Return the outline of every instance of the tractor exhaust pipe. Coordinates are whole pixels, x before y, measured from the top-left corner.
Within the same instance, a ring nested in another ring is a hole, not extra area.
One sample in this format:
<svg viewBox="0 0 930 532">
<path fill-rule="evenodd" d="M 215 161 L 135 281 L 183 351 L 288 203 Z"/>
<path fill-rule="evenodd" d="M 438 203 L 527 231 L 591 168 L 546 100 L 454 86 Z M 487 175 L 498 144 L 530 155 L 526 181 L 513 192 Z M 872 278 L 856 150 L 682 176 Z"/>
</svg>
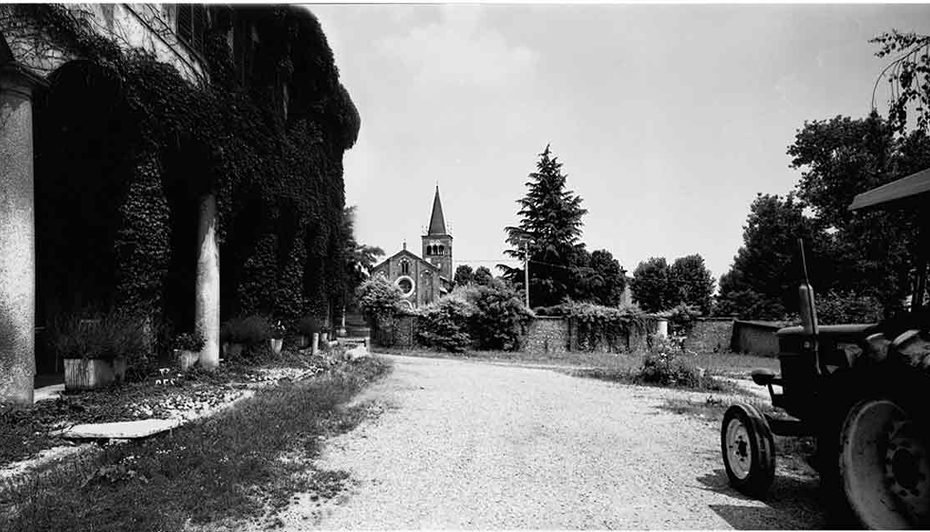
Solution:
<svg viewBox="0 0 930 532">
<path fill-rule="evenodd" d="M 798 239 L 801 255 L 804 279 L 799 288 L 799 312 L 803 331 L 805 335 L 814 336 L 818 335 L 818 323 L 816 310 L 814 290 L 809 281 L 808 272 L 804 247 L 803 239 Z"/>
</svg>

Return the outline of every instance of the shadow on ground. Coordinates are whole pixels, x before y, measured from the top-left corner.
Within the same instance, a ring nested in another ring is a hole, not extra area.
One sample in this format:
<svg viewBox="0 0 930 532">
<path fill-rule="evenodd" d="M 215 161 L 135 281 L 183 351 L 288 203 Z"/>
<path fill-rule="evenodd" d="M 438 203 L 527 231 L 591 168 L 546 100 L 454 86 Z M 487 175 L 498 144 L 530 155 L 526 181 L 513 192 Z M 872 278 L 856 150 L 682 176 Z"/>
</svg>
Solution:
<svg viewBox="0 0 930 532">
<path fill-rule="evenodd" d="M 759 529 L 819 529 L 830 528 L 823 506 L 818 480 L 811 478 L 799 478 L 791 476 L 777 476 L 770 489 L 762 507 L 749 503 L 754 500 L 730 487 L 724 469 L 718 469 L 711 473 L 697 478 L 698 482 L 708 490 L 729 495 L 734 500 L 734 504 L 720 505 L 710 505 L 710 508 L 734 528 L 742 530 Z M 739 504 L 743 500 L 747 504 Z"/>
</svg>

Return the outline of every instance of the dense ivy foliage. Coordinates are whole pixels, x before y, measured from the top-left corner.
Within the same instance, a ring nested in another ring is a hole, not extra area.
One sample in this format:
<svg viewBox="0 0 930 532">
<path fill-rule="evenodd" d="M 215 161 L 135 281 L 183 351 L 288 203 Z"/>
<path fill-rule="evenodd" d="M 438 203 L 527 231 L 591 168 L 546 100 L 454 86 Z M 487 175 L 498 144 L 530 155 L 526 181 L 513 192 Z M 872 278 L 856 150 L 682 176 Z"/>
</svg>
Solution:
<svg viewBox="0 0 930 532">
<path fill-rule="evenodd" d="M 627 350 L 626 342 L 632 333 L 638 332 L 642 333 L 645 329 L 645 315 L 636 307 L 622 307 L 618 308 L 601 306 L 588 303 L 571 303 L 564 306 L 564 315 L 570 319 L 571 326 L 575 328 L 578 340 L 578 345 L 581 350 L 594 350 L 599 345 L 606 345 L 610 352 L 621 352 Z"/>
<path fill-rule="evenodd" d="M 193 302 L 190 259 L 196 257 L 197 210 L 204 195 L 215 194 L 218 207 L 218 231 L 221 241 L 221 302 L 224 315 L 257 314 L 276 316 L 293 324 L 304 314 L 325 315 L 332 296 L 344 293 L 342 220 L 344 204 L 342 153 L 353 145 L 359 129 L 359 115 L 339 79 L 331 51 L 316 19 L 304 9 L 285 7 L 239 7 L 229 11 L 217 7 L 205 40 L 204 55 L 210 82 L 198 87 L 184 79 L 173 66 L 162 63 L 146 51 L 125 48 L 93 32 L 76 9 L 53 5 L 10 6 L 16 16 L 76 59 L 59 70 L 78 72 L 68 79 L 85 81 L 89 93 L 106 89 L 106 114 L 100 117 L 100 106 L 87 111 L 120 128 L 96 132 L 90 143 L 119 139 L 120 154 L 96 159 L 119 161 L 110 167 L 100 191 L 114 202 L 114 216 L 96 216 L 78 228 L 86 232 L 98 225 L 114 233 L 100 236 L 103 256 L 101 285 L 115 286 L 100 306 L 123 305 L 147 314 L 165 312 L 168 320 L 187 321 L 190 311 L 172 314 L 177 305 L 164 305 L 162 300 Z M 43 137 L 37 153 L 45 157 L 36 170 L 62 174 L 61 185 L 42 190 L 74 220 L 81 220 L 79 208 L 68 204 L 69 190 L 86 186 L 96 175 L 75 183 L 61 154 L 75 151 L 76 134 Z M 232 15 L 253 25 L 259 37 L 250 73 L 236 70 L 227 40 Z M 47 106 L 72 109 L 86 104 L 56 89 L 57 77 L 52 74 Z M 100 168 L 91 168 L 87 174 L 101 174 Z M 60 118 L 49 111 L 50 124 Z M 78 251 L 70 257 L 86 257 Z"/>
</svg>

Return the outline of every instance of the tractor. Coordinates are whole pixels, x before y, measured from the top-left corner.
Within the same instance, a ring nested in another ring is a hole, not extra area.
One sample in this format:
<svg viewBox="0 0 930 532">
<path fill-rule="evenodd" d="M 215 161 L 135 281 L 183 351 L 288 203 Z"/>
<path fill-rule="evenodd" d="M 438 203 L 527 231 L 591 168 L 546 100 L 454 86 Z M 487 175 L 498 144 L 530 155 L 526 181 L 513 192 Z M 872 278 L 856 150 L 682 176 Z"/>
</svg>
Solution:
<svg viewBox="0 0 930 532">
<path fill-rule="evenodd" d="M 851 517 L 866 528 L 887 529 L 930 528 L 930 313 L 924 303 L 930 247 L 930 168 L 855 196 L 849 208 L 852 212 L 870 209 L 916 209 L 919 220 L 918 250 L 915 263 L 916 279 L 908 313 L 875 324 L 818 325 L 814 293 L 807 278 L 799 287 L 801 325 L 777 330 L 780 372 L 753 370 L 750 377 L 758 385 L 768 387 L 773 412 L 762 412 L 747 403 L 733 404 L 724 414 L 721 429 L 721 450 L 729 485 L 750 496 L 764 497 L 775 476 L 775 449 L 773 435 L 814 437 L 817 450 L 809 459 L 819 474 L 831 511 Z"/>
</svg>

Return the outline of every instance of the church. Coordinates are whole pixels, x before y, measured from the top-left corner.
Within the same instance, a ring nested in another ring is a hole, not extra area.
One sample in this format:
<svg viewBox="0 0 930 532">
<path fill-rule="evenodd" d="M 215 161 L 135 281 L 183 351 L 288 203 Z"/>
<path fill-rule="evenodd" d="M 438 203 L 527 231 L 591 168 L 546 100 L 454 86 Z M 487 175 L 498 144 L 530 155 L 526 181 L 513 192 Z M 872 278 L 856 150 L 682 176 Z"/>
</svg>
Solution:
<svg viewBox="0 0 930 532">
<path fill-rule="evenodd" d="M 437 184 L 427 233 L 421 237 L 422 251 L 422 258 L 409 251 L 405 241 L 402 250 L 391 256 L 370 270 L 372 276 L 382 276 L 396 285 L 402 292 L 404 304 L 410 309 L 428 305 L 451 290 L 453 277 L 452 244 L 453 237 L 447 231 Z"/>
</svg>

